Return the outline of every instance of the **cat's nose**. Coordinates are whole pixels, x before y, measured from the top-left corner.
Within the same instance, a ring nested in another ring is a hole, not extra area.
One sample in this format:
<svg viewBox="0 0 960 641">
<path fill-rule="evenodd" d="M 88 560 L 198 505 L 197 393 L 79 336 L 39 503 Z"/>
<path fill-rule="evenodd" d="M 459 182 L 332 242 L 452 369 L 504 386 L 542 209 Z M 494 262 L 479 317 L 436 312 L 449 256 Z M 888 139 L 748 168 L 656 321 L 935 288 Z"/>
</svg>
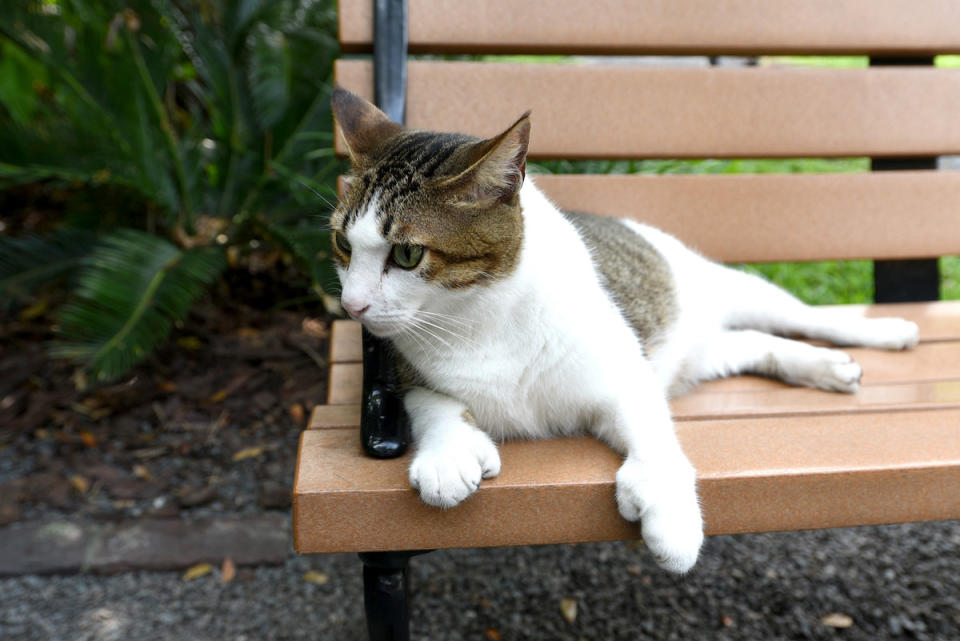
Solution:
<svg viewBox="0 0 960 641">
<path fill-rule="evenodd" d="M 370 308 L 370 305 L 364 305 L 361 303 L 354 303 L 341 300 L 341 304 L 345 311 L 353 318 L 357 320 Z"/>
</svg>

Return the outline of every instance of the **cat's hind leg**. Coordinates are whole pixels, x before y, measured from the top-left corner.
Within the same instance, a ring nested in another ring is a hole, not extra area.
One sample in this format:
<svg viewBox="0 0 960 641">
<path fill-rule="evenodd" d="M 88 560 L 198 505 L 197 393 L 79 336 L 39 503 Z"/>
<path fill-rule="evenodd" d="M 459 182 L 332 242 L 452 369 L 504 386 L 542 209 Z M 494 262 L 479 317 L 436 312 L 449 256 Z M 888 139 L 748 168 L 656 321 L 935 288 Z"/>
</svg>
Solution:
<svg viewBox="0 0 960 641">
<path fill-rule="evenodd" d="M 752 329 L 767 333 L 823 340 L 837 345 L 867 347 L 893 350 L 908 349 L 918 343 L 918 328 L 915 323 L 898 318 L 864 318 L 841 310 L 821 308 L 805 304 L 787 292 L 757 276 L 727 269 L 724 286 L 724 325 L 731 329 Z"/>
<path fill-rule="evenodd" d="M 756 374 L 782 380 L 793 385 L 814 387 L 830 391 L 852 393 L 857 391 L 862 373 L 861 368 L 843 351 L 820 347 L 754 330 L 727 330 L 707 337 L 690 353 L 681 370 L 682 383 L 688 387 L 698 382 L 740 374 Z"/>
</svg>

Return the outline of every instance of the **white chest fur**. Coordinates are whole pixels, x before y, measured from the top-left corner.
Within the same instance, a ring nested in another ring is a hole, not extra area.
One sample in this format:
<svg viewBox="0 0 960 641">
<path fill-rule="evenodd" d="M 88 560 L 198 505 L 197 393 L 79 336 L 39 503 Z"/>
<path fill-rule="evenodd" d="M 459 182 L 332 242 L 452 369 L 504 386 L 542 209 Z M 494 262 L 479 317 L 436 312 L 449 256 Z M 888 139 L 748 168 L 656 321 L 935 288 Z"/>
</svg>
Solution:
<svg viewBox="0 0 960 641">
<path fill-rule="evenodd" d="M 600 389 L 607 385 L 604 396 L 610 393 L 609 383 L 633 356 L 641 354 L 637 340 L 600 285 L 587 250 L 574 228 L 530 183 L 521 192 L 524 220 L 524 242 L 517 268 L 509 278 L 466 292 L 453 292 L 429 308 L 437 323 L 446 329 L 433 328 L 435 336 L 395 339 L 397 346 L 433 389 L 465 402 L 482 428 L 496 438 L 541 437 L 581 429 Z"/>
</svg>

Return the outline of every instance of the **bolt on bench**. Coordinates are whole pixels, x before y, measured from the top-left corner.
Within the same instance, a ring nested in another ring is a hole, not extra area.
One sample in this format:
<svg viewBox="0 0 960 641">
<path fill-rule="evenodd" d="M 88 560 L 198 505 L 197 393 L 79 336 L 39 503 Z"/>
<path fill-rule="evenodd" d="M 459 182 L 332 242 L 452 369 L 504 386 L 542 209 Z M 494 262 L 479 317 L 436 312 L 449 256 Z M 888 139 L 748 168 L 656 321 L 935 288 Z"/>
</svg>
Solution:
<svg viewBox="0 0 960 641">
<path fill-rule="evenodd" d="M 492 0 L 476 5 L 424 0 L 403 1 L 340 0 L 340 38 L 344 53 L 374 53 L 374 60 L 353 58 L 337 61 L 336 81 L 414 128 L 492 135 L 527 109 L 534 110 L 529 159 L 733 158 L 870 156 L 873 172 L 856 174 L 665 176 L 537 176 L 534 181 L 562 208 L 632 218 L 664 229 L 710 257 L 727 262 L 874 258 L 877 305 L 846 307 L 847 314 L 901 316 L 919 324 L 921 343 L 909 353 L 848 349 L 865 371 L 858 395 L 838 395 L 745 376 L 713 382 L 672 403 L 682 446 L 697 469 L 707 535 L 960 518 L 960 302 L 925 302 L 939 297 L 938 256 L 960 254 L 960 172 L 936 171 L 938 155 L 960 153 L 960 70 L 933 69 L 933 54 L 960 52 L 960 0 L 918 4 L 889 0 L 814 3 L 695 0 L 519 2 Z M 501 446 L 502 473 L 456 509 L 443 511 L 423 504 L 408 484 L 404 418 L 390 392 L 389 364 L 379 345 L 350 320 L 333 323 L 328 403 L 316 408 L 301 441 L 294 490 L 294 538 L 299 553 L 358 552 L 363 559 L 368 623 L 371 639 L 408 639 L 405 569 L 410 555 L 438 549 L 634 539 L 639 531 L 617 514 L 613 484 L 620 457 L 592 438 L 506 443 Z M 675 68 L 593 64 L 547 64 L 407 60 L 406 53 L 510 53 L 670 55 L 869 54 L 870 69 L 742 68 Z"/>
</svg>

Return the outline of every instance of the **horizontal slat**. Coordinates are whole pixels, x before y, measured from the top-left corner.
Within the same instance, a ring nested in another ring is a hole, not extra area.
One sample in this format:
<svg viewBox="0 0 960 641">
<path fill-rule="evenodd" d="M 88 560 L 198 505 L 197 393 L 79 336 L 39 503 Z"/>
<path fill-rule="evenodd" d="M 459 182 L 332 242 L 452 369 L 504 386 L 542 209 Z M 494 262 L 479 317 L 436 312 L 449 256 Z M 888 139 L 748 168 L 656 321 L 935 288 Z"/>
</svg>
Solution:
<svg viewBox="0 0 960 641">
<path fill-rule="evenodd" d="M 960 301 L 938 301 L 930 303 L 908 303 L 865 305 L 848 305 L 826 306 L 830 309 L 842 310 L 852 315 L 871 318 L 888 317 L 900 317 L 918 324 L 921 342 L 934 342 L 952 340 L 960 340 Z M 338 348 L 338 359 L 331 358 L 331 362 L 357 362 L 361 360 L 360 324 L 354 321 L 335 321 L 333 328 L 333 340 L 341 342 Z"/>
<path fill-rule="evenodd" d="M 327 403 L 331 405 L 354 404 L 360 402 L 362 389 L 362 363 L 357 362 L 349 363 L 335 363 L 331 365 L 328 386 L 328 396 Z"/>
<path fill-rule="evenodd" d="M 765 0 L 761 2 L 738 0 L 557 0 L 486 0 L 467 4 L 459 0 L 412 0 L 409 4 L 409 47 L 412 52 L 517 53 L 611 53 L 634 54 L 654 53 L 745 54 L 774 53 L 940 53 L 960 50 L 960 3 L 955 0 L 871 0 L 867 11 L 862 0 Z M 358 52 L 372 50 L 373 3 L 368 0 L 339 0 L 339 35 L 343 51 Z"/>
<path fill-rule="evenodd" d="M 562 210 L 603 214 L 636 220 L 670 232 L 708 257 L 723 262 L 802 261 L 844 259 L 895 259 L 935 257 L 960 253 L 960 172 L 936 171 L 893 171 L 825 174 L 696 175 L 527 175 Z M 342 360 L 336 350 L 334 361 Z"/>
<path fill-rule="evenodd" d="M 537 176 L 534 181 L 561 209 L 613 215 L 637 220 L 668 231 L 713 259 L 728 262 L 872 258 L 870 259 L 934 257 L 960 252 L 960 172 L 907 171 L 848 174 L 747 175 L 735 176 L 615 176 L 611 175 Z"/>
<path fill-rule="evenodd" d="M 856 395 L 826 393 L 822 391 L 808 388 L 787 387 L 776 383 L 738 390 L 728 390 L 721 393 L 707 388 L 672 400 L 671 407 L 674 418 L 681 421 L 713 419 L 835 414 L 886 411 L 916 411 L 928 409 L 941 409 L 960 408 L 960 379 L 904 383 L 864 385 Z M 358 428 L 360 421 L 360 404 L 317 406 L 312 413 L 309 429 Z"/>
<path fill-rule="evenodd" d="M 360 361 L 362 354 L 362 331 L 361 326 L 358 322 L 347 320 L 338 320 L 333 322 L 331 330 L 330 355 L 330 362 L 334 363 L 354 361 Z"/>
<path fill-rule="evenodd" d="M 634 67 L 414 61 L 408 65 L 407 123 L 410 127 L 490 136 L 500 132 L 526 110 L 533 109 L 530 158 L 763 157 L 942 155 L 960 150 L 960 70 L 888 68 L 858 69 L 655 69 Z M 373 89 L 372 63 L 364 60 L 338 60 L 335 67 L 337 83 L 371 100 Z M 344 152 L 338 136 L 338 152 Z"/>
<path fill-rule="evenodd" d="M 677 431 L 683 446 L 698 472 L 707 533 L 720 534 L 960 518 L 960 410 L 678 423 Z M 454 509 L 441 510 L 424 505 L 408 485 L 409 458 L 374 460 L 363 455 L 354 429 L 304 431 L 294 489 L 294 538 L 300 553 L 488 546 L 625 539 L 637 537 L 637 526 L 626 522 L 617 514 L 613 482 L 620 459 L 608 447 L 590 438 L 505 443 L 501 448 L 502 470 L 498 478 L 484 481 L 476 495 Z"/>
<path fill-rule="evenodd" d="M 868 412 L 916 411 L 920 410 L 960 408 L 960 379 L 911 383 L 864 385 L 855 395 L 826 393 L 822 391 L 808 388 L 785 387 L 781 384 L 756 390 L 730 391 L 724 393 L 696 392 L 674 399 L 671 404 L 673 416 L 678 420 L 704 420 L 724 418 L 751 418 L 762 417 L 861 413 Z"/>
</svg>

